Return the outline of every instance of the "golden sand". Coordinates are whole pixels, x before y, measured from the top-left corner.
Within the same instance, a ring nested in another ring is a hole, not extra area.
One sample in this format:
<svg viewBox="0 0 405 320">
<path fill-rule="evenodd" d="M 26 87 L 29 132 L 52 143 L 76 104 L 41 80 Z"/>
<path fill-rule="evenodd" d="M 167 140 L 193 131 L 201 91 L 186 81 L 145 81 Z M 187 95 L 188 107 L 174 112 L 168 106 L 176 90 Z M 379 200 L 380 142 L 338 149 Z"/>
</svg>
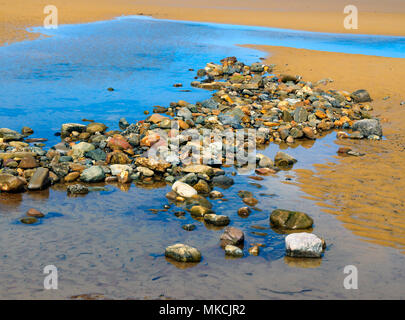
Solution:
<svg viewBox="0 0 405 320">
<path fill-rule="evenodd" d="M 59 0 L 0 0 L 0 44 L 27 39 L 31 39 L 36 36 L 26 32 L 26 28 L 32 26 L 41 26 L 46 15 L 42 12 L 45 6 L 51 4 L 58 8 L 59 24 L 66 24 L 110 19 L 122 15 L 144 14 L 159 18 L 252 25 L 327 32 L 398 35 L 405 35 L 405 6 L 401 0 L 360 0 L 352 1 L 359 8 L 359 30 L 346 30 L 343 26 L 343 21 L 345 17 L 343 10 L 348 3 L 343 0 L 305 0 L 286 0 L 282 1 L 270 0 L 252 0 L 248 1 L 236 0 L 71 0 L 67 1 Z"/>
<path fill-rule="evenodd" d="M 348 140 L 337 140 L 338 144 L 366 154 L 362 157 L 339 157 L 337 164 L 329 163 L 315 166 L 315 170 L 295 170 L 298 175 L 298 185 L 314 200 L 322 207 L 324 212 L 335 214 L 340 221 L 354 233 L 372 242 L 398 248 L 405 254 L 405 133 L 403 129 L 405 124 L 405 105 L 400 107 L 400 102 L 405 100 L 405 59 L 323 52 L 301 49 L 265 46 L 255 47 L 266 51 L 271 55 L 266 62 L 278 64 L 274 72 L 302 75 L 306 81 L 314 81 L 331 77 L 335 81 L 324 88 L 352 91 L 359 89 L 368 89 L 374 101 L 369 103 L 374 109 L 372 114 L 382 119 L 383 130 L 386 140 L 382 141 Z"/>
</svg>

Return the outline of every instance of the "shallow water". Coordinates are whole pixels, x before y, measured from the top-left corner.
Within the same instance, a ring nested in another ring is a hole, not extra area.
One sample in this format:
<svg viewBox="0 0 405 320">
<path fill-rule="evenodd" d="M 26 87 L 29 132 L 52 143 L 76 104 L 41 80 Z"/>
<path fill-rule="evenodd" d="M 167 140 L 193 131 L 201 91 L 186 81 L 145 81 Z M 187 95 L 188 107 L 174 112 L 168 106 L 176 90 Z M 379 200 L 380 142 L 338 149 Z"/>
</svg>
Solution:
<svg viewBox="0 0 405 320">
<path fill-rule="evenodd" d="M 405 298 L 403 262 L 405 258 L 396 250 L 364 242 L 345 228 L 334 216 L 326 214 L 296 186 L 292 171 L 284 171 L 256 182 L 245 175 L 235 175 L 235 185 L 223 192 L 227 201 L 213 200 L 213 211 L 231 216 L 231 225 L 241 228 L 246 234 L 245 254 L 250 243 L 258 242 L 266 245 L 258 257 L 248 256 L 238 260 L 226 259 L 218 243 L 222 229 L 212 229 L 187 215 L 182 220 L 173 214 L 180 209 L 173 206 L 166 212 L 153 213 L 147 209 L 160 209 L 168 202 L 164 195 L 171 187 L 150 188 L 107 186 L 108 191 L 92 192 L 84 197 L 67 197 L 64 187 L 57 186 L 45 191 L 12 195 L 0 194 L 0 298 L 65 298 L 82 293 L 101 293 L 110 298 L 259 298 Z M 207 61 L 218 61 L 225 56 L 234 55 L 246 63 L 256 62 L 262 52 L 239 47 L 233 44 L 274 42 L 277 37 L 262 28 L 218 26 L 212 24 L 182 23 L 144 19 L 121 19 L 112 21 L 60 27 L 57 31 L 46 31 L 55 37 L 28 42 L 17 43 L 0 49 L 0 127 L 19 129 L 26 124 L 35 130 L 34 136 L 49 138 L 48 146 L 59 141 L 52 134 L 59 130 L 62 123 L 88 118 L 103 122 L 115 130 L 119 118 L 125 116 L 130 122 L 142 118 L 144 110 L 158 104 L 166 106 L 172 101 L 181 99 L 193 102 L 206 98 L 211 93 L 188 86 L 196 73 L 187 70 L 202 68 Z M 269 214 L 275 207 L 308 212 L 315 220 L 314 233 L 325 238 L 329 248 L 322 260 L 300 260 L 284 258 L 284 237 L 269 228 Z M 314 142 L 307 142 L 288 148 L 288 152 L 299 160 L 293 169 L 310 169 L 313 164 L 335 161 L 338 147 L 334 142 L 334 133 Z M 164 258 L 164 248 L 179 241 L 200 248 L 203 256 L 202 263 L 184 269 L 184 265 L 175 265 Z M 395 55 L 396 46 L 390 46 L 393 52 L 385 50 L 386 40 L 403 45 L 402 39 L 382 38 L 375 50 L 374 45 L 379 39 L 354 41 L 348 36 L 334 41 L 349 50 L 366 50 Z M 240 218 L 235 211 L 244 204 L 236 193 L 240 190 L 251 190 L 261 202 L 248 218 Z M 43 267 L 50 264 L 57 266 L 59 275 L 59 291 L 43 291 Z M 359 271 L 359 290 L 346 290 L 343 286 L 345 265 L 356 265 Z M 49 214 L 36 225 L 22 225 L 18 221 L 31 206 Z M 297 43 L 295 33 L 286 38 L 282 33 L 278 37 L 298 44 L 304 42 L 307 32 Z M 280 146 L 272 145 L 260 152 L 273 157 Z M 198 226 L 193 232 L 184 231 L 180 225 L 193 222 Z M 323 43 L 309 32 L 308 47 L 317 41 L 319 50 Z M 184 88 L 172 88 L 173 83 L 183 82 Z M 114 92 L 106 91 L 107 86 L 115 88 Z M 192 92 L 180 92 L 188 88 Z"/>
</svg>

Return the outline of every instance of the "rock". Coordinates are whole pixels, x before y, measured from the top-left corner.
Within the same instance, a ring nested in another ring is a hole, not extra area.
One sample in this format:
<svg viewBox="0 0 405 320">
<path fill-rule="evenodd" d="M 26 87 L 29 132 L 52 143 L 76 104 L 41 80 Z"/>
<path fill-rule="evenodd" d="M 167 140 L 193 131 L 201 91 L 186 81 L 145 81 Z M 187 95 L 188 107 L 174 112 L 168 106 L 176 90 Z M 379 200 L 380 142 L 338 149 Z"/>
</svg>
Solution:
<svg viewBox="0 0 405 320">
<path fill-rule="evenodd" d="M 280 75 L 282 83 L 283 82 L 288 82 L 290 81 L 295 82 L 297 81 L 297 77 L 295 76 L 290 75 L 286 74 L 281 74 L 283 75 Z"/>
<path fill-rule="evenodd" d="M 91 183 L 104 181 L 105 177 L 105 174 L 103 169 L 99 166 L 93 166 L 89 168 L 84 170 L 81 174 L 80 177 L 81 181 Z"/>
<path fill-rule="evenodd" d="M 23 135 L 13 130 L 6 128 L 0 128 L 0 138 L 2 138 L 4 142 L 11 141 L 18 141 L 23 139 Z"/>
<path fill-rule="evenodd" d="M 33 208 L 29 209 L 26 213 L 26 215 L 32 217 L 41 218 L 45 216 L 43 213 Z"/>
<path fill-rule="evenodd" d="M 274 164 L 272 160 L 268 157 L 264 155 L 260 154 L 256 154 L 256 157 L 259 158 L 258 166 L 261 168 L 270 168 L 274 166 Z"/>
<path fill-rule="evenodd" d="M 255 206 L 258 202 L 258 200 L 252 197 L 245 197 L 244 199 L 243 197 L 243 202 L 248 205 L 251 206 Z"/>
<path fill-rule="evenodd" d="M 241 230 L 234 227 L 226 227 L 223 234 L 222 234 L 220 239 L 221 241 L 221 246 L 224 247 L 227 245 L 243 245 L 244 241 L 244 234 Z"/>
<path fill-rule="evenodd" d="M 81 142 L 77 144 L 76 144 L 73 146 L 72 147 L 73 152 L 72 156 L 74 159 L 78 159 L 83 157 L 85 153 L 95 149 L 95 147 L 93 144 L 85 142 Z"/>
<path fill-rule="evenodd" d="M 38 222 L 37 218 L 33 217 L 25 217 L 21 219 L 20 218 L 20 222 L 24 224 L 33 224 L 37 222 Z"/>
<path fill-rule="evenodd" d="M 64 177 L 65 182 L 72 182 L 78 179 L 80 175 L 80 172 L 72 172 L 70 173 Z"/>
<path fill-rule="evenodd" d="M 131 146 L 127 140 L 123 137 L 119 135 L 115 135 L 109 139 L 107 144 L 108 146 L 109 147 L 114 150 L 124 150 L 131 149 Z"/>
<path fill-rule="evenodd" d="M 226 245 L 225 248 L 225 253 L 227 256 L 236 257 L 243 257 L 243 252 L 239 247 L 232 245 Z"/>
<path fill-rule="evenodd" d="M 127 164 L 131 162 L 127 155 L 122 152 L 118 151 L 113 151 L 115 152 L 108 153 L 106 156 L 106 161 L 104 161 L 108 164 Z"/>
<path fill-rule="evenodd" d="M 256 170 L 255 168 L 255 172 L 260 175 L 265 175 L 265 176 L 269 175 L 274 174 L 277 172 L 275 169 L 269 168 L 257 168 Z"/>
<path fill-rule="evenodd" d="M 323 242 L 320 238 L 313 234 L 303 232 L 305 233 L 295 233 L 288 235 L 285 239 L 286 251 L 286 255 L 291 257 L 314 258 L 321 258 L 323 251 Z"/>
<path fill-rule="evenodd" d="M 244 217 L 244 218 L 249 216 L 251 212 L 251 209 L 248 207 L 242 207 L 240 208 L 239 208 L 237 213 L 238 213 L 239 216 Z"/>
<path fill-rule="evenodd" d="M 258 256 L 260 251 L 260 249 L 258 245 L 257 245 L 250 247 L 248 250 L 249 254 L 254 256 Z"/>
<path fill-rule="evenodd" d="M 192 231 L 196 229 L 196 226 L 193 224 L 186 224 L 182 226 L 182 230 L 183 229 L 187 231 Z"/>
<path fill-rule="evenodd" d="M 118 184 L 119 183 L 123 184 L 130 183 L 131 183 L 132 180 L 130 175 L 128 171 L 121 171 L 121 172 L 117 177 Z"/>
<path fill-rule="evenodd" d="M 144 167 L 137 167 L 137 171 L 140 172 L 143 176 L 148 177 L 152 177 L 154 174 L 154 172 L 148 168 Z"/>
<path fill-rule="evenodd" d="M 74 184 L 76 185 L 71 185 L 67 187 L 67 193 L 70 194 L 87 194 L 89 191 L 88 187 L 85 186 L 80 184 Z"/>
<path fill-rule="evenodd" d="M 128 127 L 129 127 L 130 124 L 128 122 L 125 118 L 120 118 L 119 121 L 118 126 L 119 124 L 119 128 L 122 130 L 124 130 Z"/>
<path fill-rule="evenodd" d="M 111 174 L 114 176 L 118 176 L 122 171 L 128 171 L 130 173 L 134 172 L 133 171 L 132 167 L 128 166 L 130 165 L 112 164 L 114 165 L 110 165 Z"/>
<path fill-rule="evenodd" d="M 212 179 L 212 183 L 215 187 L 216 186 L 223 188 L 228 188 L 232 185 L 234 184 L 234 180 L 231 178 L 224 175 L 219 175 L 221 176 L 216 176 Z"/>
<path fill-rule="evenodd" d="M 222 196 L 224 195 L 220 192 L 215 190 L 213 191 L 211 191 L 209 195 L 209 197 L 212 199 L 216 199 L 224 197 Z"/>
<path fill-rule="evenodd" d="M 25 181 L 22 179 L 18 177 L 14 176 L 10 174 L 6 174 L 0 173 L 0 190 L 4 192 L 18 192 L 23 190 L 25 185 Z"/>
<path fill-rule="evenodd" d="M 172 190 L 174 191 L 179 195 L 186 198 L 193 197 L 191 196 L 197 195 L 197 191 L 191 186 L 185 183 L 178 181 L 176 181 L 172 186 Z"/>
<path fill-rule="evenodd" d="M 276 154 L 274 162 L 278 166 L 279 166 L 283 167 L 292 165 L 297 162 L 297 160 L 291 156 L 281 151 L 280 151 Z"/>
<path fill-rule="evenodd" d="M 182 177 L 179 181 L 185 183 L 189 185 L 193 185 L 197 183 L 198 179 L 197 175 L 193 173 L 190 173 Z"/>
<path fill-rule="evenodd" d="M 86 128 L 86 132 L 93 134 L 97 132 L 103 133 L 107 128 L 107 126 L 102 123 L 93 122 L 93 123 L 88 124 Z"/>
<path fill-rule="evenodd" d="M 166 171 L 170 166 L 171 168 L 171 164 L 167 162 L 154 160 L 153 158 L 149 158 L 139 157 L 140 158 L 136 158 L 135 163 L 137 166 L 141 166 L 146 167 L 156 172 L 160 172 L 162 173 Z"/>
<path fill-rule="evenodd" d="M 242 199 L 245 198 L 253 197 L 253 193 L 249 191 L 241 190 L 239 191 L 238 192 L 238 196 L 242 198 Z"/>
<path fill-rule="evenodd" d="M 204 221 L 207 223 L 212 224 L 216 226 L 225 226 L 229 224 L 230 222 L 230 218 L 227 216 L 223 215 L 209 214 L 205 214 L 204 217 Z"/>
<path fill-rule="evenodd" d="M 199 193 L 203 194 L 207 194 L 210 193 L 211 189 L 207 182 L 204 180 L 200 179 L 197 184 L 196 184 L 193 186 L 195 190 Z"/>
<path fill-rule="evenodd" d="M 65 123 L 67 124 L 62 124 L 61 133 L 61 137 L 64 138 L 70 136 L 70 134 L 74 131 L 78 132 L 82 132 L 86 131 L 86 126 L 81 124 L 73 123 Z"/>
<path fill-rule="evenodd" d="M 312 128 L 310 127 L 306 127 L 302 130 L 303 132 L 305 137 L 309 139 L 314 140 L 315 138 L 315 134 Z"/>
<path fill-rule="evenodd" d="M 96 161 L 105 161 L 106 159 L 106 153 L 102 150 L 98 148 L 97 149 L 86 152 L 84 153 L 85 157 L 89 158 Z"/>
<path fill-rule="evenodd" d="M 190 165 L 182 169 L 182 171 L 186 173 L 192 173 L 199 174 L 197 173 L 206 174 L 211 177 L 214 173 L 214 171 L 212 167 L 205 165 Z"/>
<path fill-rule="evenodd" d="M 352 93 L 350 96 L 356 103 L 367 102 L 371 102 L 372 100 L 369 94 L 366 90 L 362 89 L 361 89 Z"/>
<path fill-rule="evenodd" d="M 313 219 L 306 214 L 302 212 L 286 210 L 282 209 L 276 209 L 271 213 L 270 218 L 271 225 L 276 228 L 295 230 L 298 229 L 304 229 L 311 228 L 313 224 Z"/>
<path fill-rule="evenodd" d="M 34 132 L 32 128 L 25 126 L 21 129 L 21 133 L 26 136 L 29 135 L 33 134 Z"/>
<path fill-rule="evenodd" d="M 28 189 L 31 190 L 37 190 L 42 189 L 48 186 L 50 182 L 49 179 L 49 169 L 41 167 L 40 167 L 35 170 L 35 171 L 33 176 L 32 176 L 28 185 Z"/>
<path fill-rule="evenodd" d="M 208 208 L 200 205 L 196 205 L 192 207 L 191 206 L 190 213 L 191 215 L 197 217 L 203 217 L 207 214 L 211 212 L 212 212 L 211 209 Z"/>
<path fill-rule="evenodd" d="M 173 246 L 168 246 L 165 251 L 165 256 L 169 258 L 173 259 L 179 262 L 200 262 L 201 260 L 201 254 L 199 250 L 190 246 L 183 244 L 177 243 L 179 244 L 171 245 Z"/>
<path fill-rule="evenodd" d="M 307 121 L 308 116 L 308 112 L 303 107 L 299 107 L 295 110 L 294 115 L 294 121 L 298 123 L 304 122 Z"/>
<path fill-rule="evenodd" d="M 22 159 L 19 164 L 19 168 L 24 169 L 32 169 L 38 167 L 38 164 L 34 157 L 30 156 L 27 156 Z"/>
<path fill-rule="evenodd" d="M 364 137 L 368 137 L 372 135 L 376 135 L 380 137 L 383 135 L 382 130 L 382 128 L 379 121 L 375 119 L 364 119 L 355 122 L 352 127 L 353 131 L 359 131 Z"/>
</svg>

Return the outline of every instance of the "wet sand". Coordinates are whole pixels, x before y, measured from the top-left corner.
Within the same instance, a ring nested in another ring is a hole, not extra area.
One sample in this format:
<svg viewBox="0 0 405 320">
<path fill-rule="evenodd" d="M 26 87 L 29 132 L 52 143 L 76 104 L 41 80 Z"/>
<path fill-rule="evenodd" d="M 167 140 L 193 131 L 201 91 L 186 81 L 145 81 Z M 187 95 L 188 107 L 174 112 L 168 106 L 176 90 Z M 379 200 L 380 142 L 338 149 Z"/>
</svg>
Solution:
<svg viewBox="0 0 405 320">
<path fill-rule="evenodd" d="M 276 72 L 297 74 L 309 81 L 315 81 L 325 78 L 332 78 L 334 82 L 324 87 L 354 91 L 363 88 L 369 91 L 374 101 L 369 104 L 374 108 L 372 114 L 381 118 L 386 141 L 337 140 L 339 145 L 352 147 L 352 149 L 367 154 L 362 157 L 340 157 L 340 162 L 317 165 L 315 170 L 295 170 L 299 176 L 298 185 L 309 195 L 309 199 L 317 201 L 319 205 L 325 207 L 322 211 L 334 214 L 349 229 L 355 234 L 380 245 L 395 247 L 405 253 L 405 163 L 404 158 L 405 152 L 404 113 L 405 105 L 400 106 L 400 102 L 405 100 L 405 59 L 388 58 L 336 53 L 277 47 L 263 46 L 258 48 L 267 51 L 270 56 L 266 62 L 277 64 Z"/>
<path fill-rule="evenodd" d="M 388 0 L 383 2 L 375 0 L 358 0 L 351 3 L 357 6 L 359 11 L 359 28 L 355 30 L 346 30 L 343 26 L 343 21 L 346 15 L 342 12 L 348 2 L 341 0 L 328 1 L 318 0 L 309 0 L 305 1 L 293 0 L 280 1 L 270 0 L 256 0 L 247 2 L 240 0 L 195 0 L 191 1 L 179 0 L 168 1 L 164 0 L 73 0 L 68 2 L 60 0 L 55 0 L 51 3 L 58 8 L 60 24 L 87 22 L 110 19 L 118 16 L 140 14 L 151 15 L 156 18 L 227 23 L 273 27 L 324 32 L 394 35 L 405 35 L 405 7 L 401 0 Z M 45 15 L 42 10 L 50 2 L 43 0 L 1 0 L 0 5 L 0 44 L 27 39 L 33 39 L 39 35 L 29 34 L 25 29 L 29 27 L 42 25 Z"/>
</svg>

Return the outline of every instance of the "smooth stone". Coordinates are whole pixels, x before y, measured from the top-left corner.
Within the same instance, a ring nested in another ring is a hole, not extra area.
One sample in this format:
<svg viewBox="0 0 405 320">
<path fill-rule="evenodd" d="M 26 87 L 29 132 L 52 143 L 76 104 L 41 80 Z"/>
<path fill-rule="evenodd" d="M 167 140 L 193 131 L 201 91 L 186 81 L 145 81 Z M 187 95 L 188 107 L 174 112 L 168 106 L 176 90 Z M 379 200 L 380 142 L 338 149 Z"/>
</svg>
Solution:
<svg viewBox="0 0 405 320">
<path fill-rule="evenodd" d="M 244 197 L 242 201 L 246 204 L 250 206 L 255 206 L 258 202 L 258 200 L 252 197 Z"/>
<path fill-rule="evenodd" d="M 45 216 L 43 213 L 33 208 L 30 208 L 26 213 L 27 216 L 41 218 Z"/>
<path fill-rule="evenodd" d="M 144 167 L 140 167 L 142 166 L 138 167 L 137 166 L 137 171 L 140 172 L 143 176 L 148 177 L 152 177 L 154 175 L 154 171 L 151 170 L 151 169 Z"/>
<path fill-rule="evenodd" d="M 213 211 L 212 210 L 206 207 L 200 205 L 196 205 L 192 207 L 191 206 L 190 213 L 191 215 L 197 217 L 203 217 L 207 214 L 208 214 Z"/>
<path fill-rule="evenodd" d="M 223 198 L 223 196 L 222 192 L 214 190 L 215 191 L 211 191 L 209 194 L 209 196 L 212 200 L 213 199 Z"/>
<path fill-rule="evenodd" d="M 367 102 L 371 102 L 372 100 L 369 94 L 366 90 L 362 89 L 361 89 L 352 93 L 350 96 L 356 103 Z"/>
<path fill-rule="evenodd" d="M 239 208 L 237 212 L 239 216 L 244 217 L 248 217 L 250 215 L 251 211 L 252 210 L 248 207 L 243 207 Z"/>
<path fill-rule="evenodd" d="M 187 231 L 192 231 L 196 229 L 196 226 L 193 224 L 186 224 L 182 226 L 182 230 L 183 229 Z"/>
<path fill-rule="evenodd" d="M 236 257 L 243 257 L 243 252 L 239 247 L 232 245 L 226 245 L 225 248 L 225 253 L 227 256 Z"/>
<path fill-rule="evenodd" d="M 270 218 L 271 225 L 277 228 L 288 229 L 292 230 L 301 229 L 307 229 L 312 227 L 313 223 L 313 219 L 306 214 L 306 213 L 281 209 L 277 209 L 272 211 Z"/>
<path fill-rule="evenodd" d="M 288 235 L 285 239 L 286 255 L 291 257 L 312 258 L 319 258 L 322 256 L 324 243 L 320 238 L 313 234 L 304 232 L 305 233 L 295 233 Z"/>
<path fill-rule="evenodd" d="M 62 138 L 69 136 L 73 131 L 79 132 L 83 132 L 86 131 L 86 126 L 82 124 L 72 123 L 65 123 L 67 124 L 62 124 L 61 130 L 61 134 Z"/>
<path fill-rule="evenodd" d="M 32 169 L 38 167 L 38 164 L 35 158 L 31 156 L 27 156 L 22 159 L 19 164 L 19 168 L 24 169 Z"/>
<path fill-rule="evenodd" d="M 6 128 L 0 128 L 0 138 L 2 138 L 4 142 L 11 141 L 18 141 L 23 139 L 23 135 L 13 130 Z"/>
<path fill-rule="evenodd" d="M 93 134 L 97 132 L 103 133 L 107 128 L 106 124 L 94 122 L 87 125 L 86 132 Z"/>
<path fill-rule="evenodd" d="M 20 218 L 20 222 L 22 222 L 24 224 L 33 224 L 37 222 L 38 222 L 37 218 L 33 217 L 25 217 L 21 219 Z"/>
<path fill-rule="evenodd" d="M 165 256 L 173 259 L 180 262 L 200 262 L 201 260 L 201 254 L 199 250 L 190 246 L 183 244 L 177 243 L 179 244 L 171 245 L 173 246 L 168 246 L 165 251 Z"/>
<path fill-rule="evenodd" d="M 133 171 L 132 167 L 128 166 L 130 165 L 112 164 L 114 165 L 110 165 L 111 174 L 114 176 L 118 176 L 122 171 L 128 171 L 130 173 L 134 172 Z"/>
<path fill-rule="evenodd" d="M 211 189 L 207 182 L 204 180 L 200 179 L 197 184 L 196 184 L 193 186 L 195 190 L 197 190 L 198 193 L 206 194 L 210 193 Z"/>
<path fill-rule="evenodd" d="M 212 179 L 212 183 L 215 187 L 216 186 L 223 188 L 227 188 L 234 184 L 234 180 L 231 178 L 224 175 L 219 175 L 221 176 L 216 176 Z"/>
<path fill-rule="evenodd" d="M 293 164 L 297 162 L 297 160 L 293 157 L 284 152 L 280 151 L 276 154 L 274 161 L 277 166 L 288 166 Z"/>
<path fill-rule="evenodd" d="M 214 171 L 212 167 L 205 165 L 190 165 L 182 169 L 182 171 L 186 173 L 192 173 L 199 174 L 197 173 L 207 174 L 208 176 L 212 176 L 214 173 Z"/>
<path fill-rule="evenodd" d="M 28 189 L 31 190 L 38 190 L 47 187 L 50 182 L 49 179 L 49 169 L 41 167 L 40 167 L 35 170 L 35 171 L 33 176 L 32 176 L 28 185 Z"/>
<path fill-rule="evenodd" d="M 95 146 L 92 144 L 85 142 L 81 142 L 77 144 L 76 143 L 73 147 L 72 145 L 73 154 L 72 155 L 74 159 L 82 158 L 86 152 L 87 152 L 91 151 L 95 149 Z"/>
<path fill-rule="evenodd" d="M 91 183 L 94 182 L 99 182 L 104 181 L 105 177 L 105 174 L 103 169 L 99 166 L 93 166 L 87 169 L 86 169 L 81 173 L 80 178 L 82 181 Z"/>
<path fill-rule="evenodd" d="M 70 173 L 64 177 L 65 182 L 72 182 L 78 179 L 80 175 L 80 172 L 72 172 Z"/>
<path fill-rule="evenodd" d="M 197 191 L 191 186 L 185 183 L 178 181 L 176 181 L 172 186 L 172 190 L 176 192 L 179 195 L 186 198 L 189 198 L 195 195 L 197 195 Z"/>
<path fill-rule="evenodd" d="M 241 230 L 234 227 L 226 227 L 223 234 L 222 234 L 220 238 L 221 242 L 221 246 L 225 247 L 227 245 L 243 245 L 244 241 L 244 234 Z"/>
<path fill-rule="evenodd" d="M 204 221 L 207 223 L 212 224 L 216 226 L 225 226 L 229 224 L 230 222 L 230 218 L 227 216 L 223 215 L 209 214 L 205 214 L 204 217 Z"/>
</svg>

